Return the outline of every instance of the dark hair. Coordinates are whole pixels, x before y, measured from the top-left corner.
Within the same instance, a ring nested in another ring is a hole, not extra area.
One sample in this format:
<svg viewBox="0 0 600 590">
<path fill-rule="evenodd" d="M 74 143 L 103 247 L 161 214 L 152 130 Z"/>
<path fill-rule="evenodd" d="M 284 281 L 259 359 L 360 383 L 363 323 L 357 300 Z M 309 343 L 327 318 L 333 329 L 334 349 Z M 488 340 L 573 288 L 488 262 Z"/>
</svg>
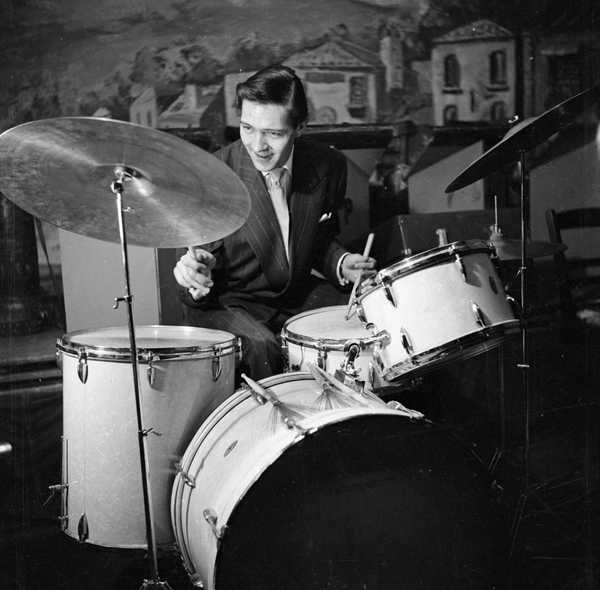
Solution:
<svg viewBox="0 0 600 590">
<path fill-rule="evenodd" d="M 306 96 L 302 82 L 291 68 L 279 64 L 262 69 L 243 82 L 236 85 L 236 93 L 235 108 L 241 110 L 243 100 L 265 103 L 271 103 L 289 107 L 290 122 L 296 128 L 308 119 L 308 109 Z"/>
</svg>

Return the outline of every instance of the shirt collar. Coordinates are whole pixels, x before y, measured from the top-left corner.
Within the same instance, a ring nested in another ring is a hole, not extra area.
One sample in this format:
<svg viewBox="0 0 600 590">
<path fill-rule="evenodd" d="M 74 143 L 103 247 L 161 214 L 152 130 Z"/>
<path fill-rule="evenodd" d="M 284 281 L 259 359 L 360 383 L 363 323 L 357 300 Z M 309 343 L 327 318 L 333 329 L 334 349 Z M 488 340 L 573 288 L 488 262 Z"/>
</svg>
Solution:
<svg viewBox="0 0 600 590">
<path fill-rule="evenodd" d="M 285 163 L 281 166 L 279 167 L 284 168 L 286 168 L 291 179 L 292 171 L 292 167 L 293 157 L 295 146 L 293 146 L 289 156 Z M 269 173 L 269 171 L 261 171 L 262 175 L 266 177 Z"/>
</svg>

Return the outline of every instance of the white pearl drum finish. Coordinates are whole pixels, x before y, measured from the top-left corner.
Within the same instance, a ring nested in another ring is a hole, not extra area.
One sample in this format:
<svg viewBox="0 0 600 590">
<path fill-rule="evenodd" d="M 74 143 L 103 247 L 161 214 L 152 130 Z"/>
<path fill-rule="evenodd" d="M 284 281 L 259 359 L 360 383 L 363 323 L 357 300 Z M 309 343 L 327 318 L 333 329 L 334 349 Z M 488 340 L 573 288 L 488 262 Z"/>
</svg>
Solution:
<svg viewBox="0 0 600 590">
<path fill-rule="evenodd" d="M 63 374 L 63 527 L 66 534 L 82 541 L 103 546 L 125 548 L 141 548 L 147 546 L 136 410 L 128 332 L 126 326 L 83 331 L 65 334 L 57 343 L 57 353 Z M 173 543 L 173 536 L 169 513 L 169 499 L 176 465 L 199 426 L 212 410 L 234 392 L 234 374 L 238 345 L 237 339 L 227 332 L 182 326 L 137 326 L 136 331 L 143 429 L 150 430 L 146 437 L 146 455 L 156 543 L 160 545 Z"/>
<path fill-rule="evenodd" d="M 173 488 L 171 508 L 176 541 L 192 583 L 207 590 L 258 590 L 363 587 L 441 587 L 449 581 L 461 588 L 462 576 L 489 576 L 491 564 L 499 553 L 483 476 L 479 479 L 465 462 L 465 454 L 418 414 L 358 393 L 339 392 L 332 409 L 320 410 L 325 393 L 308 373 L 288 373 L 260 380 L 259 385 L 268 391 L 271 402 L 261 403 L 261 398 L 244 387 L 227 400 L 203 423 L 184 454 Z"/>
<path fill-rule="evenodd" d="M 518 322 L 492 260 L 490 247 L 484 241 L 472 240 L 442 246 L 405 259 L 381 271 L 361 284 L 358 297 L 361 314 L 366 322 L 373 324 L 376 330 L 387 330 L 390 341 L 375 352 L 385 379 L 391 381 L 409 374 L 418 374 L 444 363 L 470 357 L 499 345 L 506 335 L 518 327 Z"/>
<path fill-rule="evenodd" d="M 289 319 L 284 325 L 282 331 L 282 345 L 287 354 L 287 362 L 289 371 L 308 371 L 310 362 L 316 364 L 332 375 L 345 364 L 347 356 L 344 347 L 347 342 L 352 341 L 365 343 L 372 335 L 354 312 L 347 321 L 345 317 L 347 306 L 328 306 L 301 313 Z M 357 377 L 363 381 L 371 381 L 370 376 L 373 344 L 366 344 L 354 361 L 354 366 L 358 373 Z"/>
</svg>

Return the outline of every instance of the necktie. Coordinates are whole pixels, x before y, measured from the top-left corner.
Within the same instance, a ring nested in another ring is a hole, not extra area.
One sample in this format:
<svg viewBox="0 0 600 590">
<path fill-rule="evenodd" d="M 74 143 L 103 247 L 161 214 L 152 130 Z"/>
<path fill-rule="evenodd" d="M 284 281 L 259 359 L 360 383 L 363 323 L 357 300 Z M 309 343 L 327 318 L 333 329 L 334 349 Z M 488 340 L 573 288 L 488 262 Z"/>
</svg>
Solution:
<svg viewBox="0 0 600 590">
<path fill-rule="evenodd" d="M 287 186 L 289 177 L 289 173 L 285 167 L 281 167 L 270 171 L 266 174 L 267 186 L 273 205 L 281 232 L 286 255 L 289 262 L 289 211 L 287 201 Z"/>
</svg>

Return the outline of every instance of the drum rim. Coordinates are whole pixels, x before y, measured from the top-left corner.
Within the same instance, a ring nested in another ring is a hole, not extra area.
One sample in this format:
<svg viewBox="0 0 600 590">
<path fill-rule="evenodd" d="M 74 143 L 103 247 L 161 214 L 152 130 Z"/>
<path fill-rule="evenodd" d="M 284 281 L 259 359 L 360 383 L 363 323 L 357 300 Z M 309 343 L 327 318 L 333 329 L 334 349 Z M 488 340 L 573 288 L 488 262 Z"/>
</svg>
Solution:
<svg viewBox="0 0 600 590">
<path fill-rule="evenodd" d="M 350 340 L 362 342 L 372 337 L 367 331 L 365 323 L 361 321 L 361 326 L 367 333 L 363 336 L 350 336 L 347 338 L 332 338 L 326 337 L 322 338 L 318 338 L 301 334 L 290 329 L 289 325 L 300 319 L 326 311 L 338 310 L 341 311 L 348 308 L 344 305 L 335 305 L 331 306 L 326 306 L 305 311 L 290 318 L 285 322 L 281 331 L 282 342 L 305 346 L 316 350 L 323 349 L 335 351 L 344 351 L 346 343 Z"/>
<path fill-rule="evenodd" d="M 480 253 L 486 253 L 491 256 L 495 249 L 488 242 L 479 239 L 457 241 L 413 255 L 377 272 L 375 276 L 365 280 L 359 286 L 359 294 L 357 298 L 360 304 L 361 300 L 375 290 L 380 288 L 385 279 L 394 280 L 421 270 L 434 266 L 456 254 L 463 256 Z"/>
<path fill-rule="evenodd" d="M 447 362 L 458 360 L 465 360 L 501 345 L 505 337 L 512 334 L 516 334 L 520 323 L 518 319 L 503 321 L 491 326 L 467 334 L 436 347 L 429 349 L 400 362 L 396 363 L 383 371 L 384 379 L 390 381 L 406 376 L 417 376 L 431 369 L 437 368 Z M 412 362 L 414 366 L 407 371 L 399 372 L 403 366 L 410 366 Z M 452 351 L 458 346 L 460 350 L 456 354 Z M 431 356 L 438 357 L 432 360 Z"/>
<path fill-rule="evenodd" d="M 225 331 L 191 326 L 149 324 L 136 326 L 136 330 L 140 328 L 147 328 L 154 329 L 159 331 L 166 328 L 184 333 L 199 330 L 226 335 L 231 337 L 220 342 L 203 346 L 197 345 L 160 347 L 149 347 L 137 346 L 138 361 L 161 360 L 166 360 L 178 358 L 195 359 L 209 358 L 237 352 L 241 347 L 241 343 L 238 337 Z M 73 341 L 73 338 L 86 334 L 107 332 L 116 328 L 123 329 L 128 327 L 121 325 L 91 329 L 82 329 L 66 333 L 56 339 L 56 349 L 64 354 L 78 356 L 82 354 L 91 359 L 130 362 L 131 354 L 130 347 L 116 347 L 97 345 L 92 345 Z"/>
</svg>

